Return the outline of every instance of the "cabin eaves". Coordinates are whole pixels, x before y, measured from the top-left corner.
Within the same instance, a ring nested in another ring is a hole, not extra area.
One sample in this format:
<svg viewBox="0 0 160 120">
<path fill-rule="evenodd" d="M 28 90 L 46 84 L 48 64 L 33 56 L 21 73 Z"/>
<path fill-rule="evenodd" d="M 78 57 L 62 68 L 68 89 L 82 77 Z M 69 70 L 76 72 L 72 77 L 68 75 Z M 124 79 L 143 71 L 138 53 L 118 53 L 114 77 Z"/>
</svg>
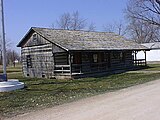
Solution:
<svg viewBox="0 0 160 120">
<path fill-rule="evenodd" d="M 20 47 L 28 41 L 25 40 L 27 40 L 26 38 L 28 34 L 33 31 L 37 33 L 47 40 L 48 41 L 62 48 L 67 51 L 73 51 L 80 50 L 78 51 L 89 50 L 93 51 L 96 50 L 149 50 L 149 48 L 131 41 L 132 40 L 127 40 L 127 39 L 114 33 L 102 32 L 97 32 L 81 31 L 65 30 L 42 28 L 33 27 L 19 43 L 17 46 Z"/>
</svg>

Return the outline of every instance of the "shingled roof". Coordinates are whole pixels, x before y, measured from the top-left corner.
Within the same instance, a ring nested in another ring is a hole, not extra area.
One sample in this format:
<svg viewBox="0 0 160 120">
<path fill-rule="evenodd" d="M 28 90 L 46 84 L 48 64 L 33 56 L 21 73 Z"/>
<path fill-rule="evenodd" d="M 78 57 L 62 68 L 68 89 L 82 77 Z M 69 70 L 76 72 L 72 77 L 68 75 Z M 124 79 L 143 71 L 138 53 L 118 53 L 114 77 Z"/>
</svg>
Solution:
<svg viewBox="0 0 160 120">
<path fill-rule="evenodd" d="M 34 28 L 36 27 L 30 29 L 30 31 L 33 30 L 45 38 L 49 41 L 69 51 L 70 50 L 144 50 L 148 49 L 147 47 L 143 46 L 125 38 L 114 33 L 102 32 L 93 32 L 83 31 L 65 30 L 60 30 L 44 28 Z M 20 47 L 24 40 L 27 35 L 26 35 L 17 46 Z"/>
<path fill-rule="evenodd" d="M 146 43 L 140 44 L 146 47 L 152 49 L 150 50 L 156 49 L 160 49 L 160 42 L 154 42 L 150 43 Z"/>
</svg>

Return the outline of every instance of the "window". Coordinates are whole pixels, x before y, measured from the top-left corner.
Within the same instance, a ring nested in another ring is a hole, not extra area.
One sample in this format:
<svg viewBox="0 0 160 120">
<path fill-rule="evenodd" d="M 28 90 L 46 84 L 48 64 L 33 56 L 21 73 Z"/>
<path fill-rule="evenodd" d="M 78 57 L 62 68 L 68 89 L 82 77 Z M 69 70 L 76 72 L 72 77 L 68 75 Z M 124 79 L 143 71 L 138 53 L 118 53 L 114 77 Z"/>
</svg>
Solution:
<svg viewBox="0 0 160 120">
<path fill-rule="evenodd" d="M 37 40 L 37 34 L 33 34 L 32 40 L 34 41 L 32 42 L 36 42 Z"/>
<path fill-rule="evenodd" d="M 113 52 L 112 54 L 112 58 L 120 61 L 121 62 L 125 62 L 125 52 Z"/>
<path fill-rule="evenodd" d="M 98 61 L 99 63 L 104 62 L 104 53 L 103 52 L 99 52 L 98 55 Z"/>
<path fill-rule="evenodd" d="M 98 62 L 98 55 L 97 54 L 93 54 L 93 62 L 96 63 Z"/>
<path fill-rule="evenodd" d="M 120 59 L 124 58 L 123 57 L 123 53 L 121 51 L 120 55 Z"/>
<path fill-rule="evenodd" d="M 121 62 L 125 62 L 125 54 L 126 53 L 122 52 L 120 54 L 120 60 Z"/>
<path fill-rule="evenodd" d="M 28 55 L 26 57 L 27 64 L 27 68 L 32 68 L 32 64 L 31 57 L 32 56 Z"/>
<path fill-rule="evenodd" d="M 105 53 L 104 56 L 104 62 L 108 62 L 110 58 L 108 57 L 110 57 L 109 53 Z"/>
<path fill-rule="evenodd" d="M 74 55 L 72 55 L 71 58 L 71 63 L 74 63 Z"/>
<path fill-rule="evenodd" d="M 120 53 L 118 52 L 113 52 L 112 54 L 112 58 L 115 59 L 120 59 Z"/>
</svg>

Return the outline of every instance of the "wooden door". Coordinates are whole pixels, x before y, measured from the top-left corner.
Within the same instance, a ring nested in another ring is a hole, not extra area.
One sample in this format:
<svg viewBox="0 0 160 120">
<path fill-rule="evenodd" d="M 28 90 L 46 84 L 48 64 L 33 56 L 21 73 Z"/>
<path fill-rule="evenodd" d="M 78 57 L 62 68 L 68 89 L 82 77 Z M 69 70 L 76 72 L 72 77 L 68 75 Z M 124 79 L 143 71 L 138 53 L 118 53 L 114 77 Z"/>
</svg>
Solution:
<svg viewBox="0 0 160 120">
<path fill-rule="evenodd" d="M 81 61 L 82 55 L 81 57 L 81 52 L 76 52 L 78 53 L 74 53 L 73 58 L 73 64 L 81 64 L 82 62 Z"/>
<path fill-rule="evenodd" d="M 98 63 L 100 63 L 104 62 L 104 53 L 100 52 L 99 54 L 98 52 Z"/>
</svg>

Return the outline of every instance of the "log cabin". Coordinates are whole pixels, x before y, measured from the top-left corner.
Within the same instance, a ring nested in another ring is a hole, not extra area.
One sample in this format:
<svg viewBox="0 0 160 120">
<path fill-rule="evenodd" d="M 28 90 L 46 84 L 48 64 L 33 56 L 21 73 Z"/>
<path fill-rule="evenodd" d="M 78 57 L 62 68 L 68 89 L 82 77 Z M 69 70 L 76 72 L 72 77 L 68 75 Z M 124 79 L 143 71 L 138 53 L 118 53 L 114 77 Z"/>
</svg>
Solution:
<svg viewBox="0 0 160 120">
<path fill-rule="evenodd" d="M 21 53 L 23 69 L 23 73 L 25 77 L 35 77 L 42 78 L 40 77 L 51 78 L 76 78 L 92 76 L 97 76 L 101 74 L 105 74 L 110 72 L 114 72 L 118 70 L 125 70 L 134 68 L 138 66 L 146 65 L 146 54 L 144 59 L 137 59 L 136 55 L 138 51 L 144 51 L 150 50 L 146 47 L 138 44 L 114 33 L 106 32 L 93 32 L 77 30 L 78 31 L 72 30 L 65 30 L 44 28 L 32 27 L 28 32 L 22 39 L 16 47 L 21 47 Z"/>
</svg>

